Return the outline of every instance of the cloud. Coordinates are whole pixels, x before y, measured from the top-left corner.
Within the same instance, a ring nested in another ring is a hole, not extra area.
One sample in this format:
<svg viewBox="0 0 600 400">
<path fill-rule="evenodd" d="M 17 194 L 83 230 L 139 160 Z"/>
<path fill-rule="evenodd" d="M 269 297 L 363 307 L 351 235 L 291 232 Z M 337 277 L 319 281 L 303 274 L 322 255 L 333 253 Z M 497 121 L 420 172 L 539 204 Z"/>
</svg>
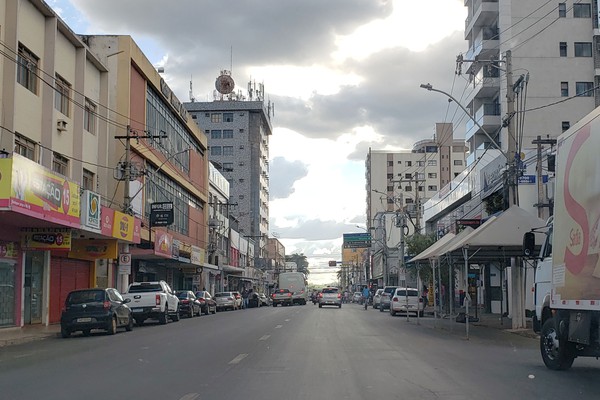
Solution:
<svg viewBox="0 0 600 400">
<path fill-rule="evenodd" d="M 288 161 L 281 157 L 275 157 L 270 163 L 270 170 L 269 175 L 270 179 L 269 184 L 269 192 L 271 200 L 288 197 L 294 193 L 294 182 L 308 174 L 308 166 L 300 161 Z"/>
</svg>

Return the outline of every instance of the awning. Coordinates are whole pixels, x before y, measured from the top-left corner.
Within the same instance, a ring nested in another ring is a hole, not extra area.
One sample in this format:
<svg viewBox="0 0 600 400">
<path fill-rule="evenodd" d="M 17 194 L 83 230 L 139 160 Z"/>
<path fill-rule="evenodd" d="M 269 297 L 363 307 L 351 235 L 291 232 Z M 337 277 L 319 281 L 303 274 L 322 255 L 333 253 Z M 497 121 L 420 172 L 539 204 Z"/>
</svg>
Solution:
<svg viewBox="0 0 600 400">
<path fill-rule="evenodd" d="M 246 270 L 243 268 L 237 267 L 229 265 L 223 265 L 222 268 L 223 271 L 226 272 L 238 273 L 242 273 Z"/>
<path fill-rule="evenodd" d="M 439 247 L 429 254 L 429 258 L 438 258 L 442 256 L 447 253 L 447 250 L 462 240 L 467 236 L 471 234 L 475 229 L 471 227 L 467 227 L 460 232 L 460 233 L 455 235 L 451 240 Z"/>
<path fill-rule="evenodd" d="M 203 263 L 202 266 L 207 269 L 214 270 L 220 270 L 219 266 L 208 263 Z"/>
<path fill-rule="evenodd" d="M 452 233 L 448 233 L 438 240 L 431 245 L 419 254 L 408 261 L 409 263 L 430 258 L 430 255 L 436 250 L 441 247 L 456 236 Z"/>
</svg>

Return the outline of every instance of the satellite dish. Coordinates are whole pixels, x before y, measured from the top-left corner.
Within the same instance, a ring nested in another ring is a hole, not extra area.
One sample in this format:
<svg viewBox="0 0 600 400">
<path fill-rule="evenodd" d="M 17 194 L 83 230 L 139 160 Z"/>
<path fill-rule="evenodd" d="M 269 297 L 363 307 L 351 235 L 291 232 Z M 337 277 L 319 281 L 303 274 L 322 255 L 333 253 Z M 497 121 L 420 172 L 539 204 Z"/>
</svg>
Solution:
<svg viewBox="0 0 600 400">
<path fill-rule="evenodd" d="M 217 78 L 215 83 L 215 87 L 218 92 L 222 94 L 228 94 L 232 92 L 235 86 L 235 85 L 234 81 L 230 75 L 221 74 L 218 78 Z"/>
</svg>

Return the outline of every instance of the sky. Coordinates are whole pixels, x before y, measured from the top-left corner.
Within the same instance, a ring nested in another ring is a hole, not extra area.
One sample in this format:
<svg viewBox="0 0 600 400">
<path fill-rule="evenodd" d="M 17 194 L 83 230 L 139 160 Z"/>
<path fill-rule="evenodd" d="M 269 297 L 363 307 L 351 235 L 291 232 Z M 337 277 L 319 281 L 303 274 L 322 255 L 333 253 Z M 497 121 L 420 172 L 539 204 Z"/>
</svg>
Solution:
<svg viewBox="0 0 600 400">
<path fill-rule="evenodd" d="M 287 254 L 300 253 L 307 256 L 310 270 L 309 281 L 315 284 L 334 283 L 336 268 L 327 268 L 328 260 L 341 260 L 342 234 L 361 232 L 366 223 L 365 160 L 369 149 L 394 151 L 411 148 L 416 141 L 432 138 L 435 122 L 453 122 L 458 125 L 462 120 L 444 95 L 420 89 L 419 84 L 427 83 L 458 98 L 468 85 L 465 75 L 456 75 L 456 57 L 469 49 L 463 35 L 467 11 L 463 0 L 181 0 L 170 2 L 151 0 L 45 0 L 75 32 L 81 34 L 126 34 L 132 37 L 154 66 L 164 68 L 163 77 L 181 101 L 189 101 L 191 81 L 193 97 L 198 101 L 212 101 L 215 81 L 221 70 L 230 70 L 236 83 L 235 91 L 245 93 L 249 81 L 264 84 L 266 97 L 274 105 L 273 134 L 270 139 L 270 233 L 284 244 Z M 455 137 L 465 137 L 463 132 L 455 126 Z"/>
</svg>

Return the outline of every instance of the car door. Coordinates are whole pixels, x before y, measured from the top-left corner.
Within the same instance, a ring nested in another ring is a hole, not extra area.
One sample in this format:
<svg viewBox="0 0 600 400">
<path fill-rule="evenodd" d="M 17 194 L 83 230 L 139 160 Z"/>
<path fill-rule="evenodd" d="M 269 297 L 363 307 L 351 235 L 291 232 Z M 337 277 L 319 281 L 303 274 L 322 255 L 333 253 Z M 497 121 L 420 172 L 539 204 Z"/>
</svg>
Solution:
<svg viewBox="0 0 600 400">
<path fill-rule="evenodd" d="M 124 299 L 122 297 L 119 292 L 114 289 L 107 289 L 106 292 L 111 303 L 111 305 L 117 316 L 118 325 L 125 325 L 128 323 L 129 315 L 129 308 L 123 303 Z"/>
</svg>

